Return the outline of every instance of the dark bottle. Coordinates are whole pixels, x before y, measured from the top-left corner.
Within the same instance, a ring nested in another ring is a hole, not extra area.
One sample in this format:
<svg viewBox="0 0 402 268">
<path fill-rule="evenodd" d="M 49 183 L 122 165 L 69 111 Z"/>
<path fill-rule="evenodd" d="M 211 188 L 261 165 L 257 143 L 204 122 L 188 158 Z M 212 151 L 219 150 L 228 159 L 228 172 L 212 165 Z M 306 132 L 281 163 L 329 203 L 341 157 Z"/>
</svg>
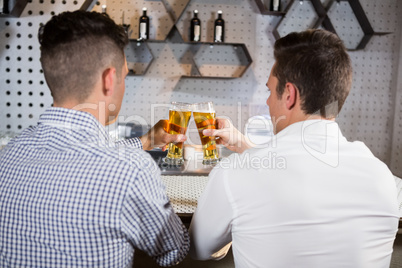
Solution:
<svg viewBox="0 0 402 268">
<path fill-rule="evenodd" d="M 224 34 L 225 30 L 224 21 L 222 18 L 222 11 L 220 10 L 216 13 L 218 13 L 218 17 L 215 21 L 214 28 L 214 42 L 224 42 Z"/>
<path fill-rule="evenodd" d="M 270 11 L 272 11 L 276 12 L 280 11 L 281 5 L 280 0 L 271 0 Z"/>
<path fill-rule="evenodd" d="M 201 22 L 199 18 L 198 17 L 198 10 L 194 10 L 194 16 L 191 20 L 190 39 L 190 41 L 200 42 L 201 40 Z"/>
<path fill-rule="evenodd" d="M 140 17 L 139 22 L 139 39 L 141 40 L 145 40 L 149 39 L 149 18 L 147 15 L 147 8 L 144 7 L 143 10 L 143 15 Z"/>
</svg>

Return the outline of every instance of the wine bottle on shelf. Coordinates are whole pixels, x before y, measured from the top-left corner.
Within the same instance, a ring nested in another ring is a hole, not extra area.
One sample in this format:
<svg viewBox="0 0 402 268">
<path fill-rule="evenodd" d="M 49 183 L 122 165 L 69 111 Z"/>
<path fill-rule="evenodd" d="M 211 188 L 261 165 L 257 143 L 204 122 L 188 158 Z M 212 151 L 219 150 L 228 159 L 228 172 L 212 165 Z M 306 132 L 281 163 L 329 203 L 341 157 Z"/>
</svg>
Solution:
<svg viewBox="0 0 402 268">
<path fill-rule="evenodd" d="M 149 18 L 147 15 L 147 8 L 144 7 L 142 10 L 143 10 L 143 13 L 139 20 L 139 39 L 141 40 L 145 40 L 149 39 Z"/>
<path fill-rule="evenodd" d="M 214 26 L 214 42 L 224 42 L 224 34 L 225 30 L 224 21 L 222 17 L 222 11 L 220 10 L 216 13 L 218 13 L 218 17 L 215 21 Z"/>
<path fill-rule="evenodd" d="M 190 41 L 200 42 L 201 40 L 201 22 L 199 18 L 198 17 L 198 10 L 194 10 L 193 14 L 194 14 L 192 19 L 191 20 L 190 39 Z"/>
<path fill-rule="evenodd" d="M 276 12 L 280 11 L 281 5 L 280 0 L 271 0 L 270 11 L 272 11 Z"/>
</svg>

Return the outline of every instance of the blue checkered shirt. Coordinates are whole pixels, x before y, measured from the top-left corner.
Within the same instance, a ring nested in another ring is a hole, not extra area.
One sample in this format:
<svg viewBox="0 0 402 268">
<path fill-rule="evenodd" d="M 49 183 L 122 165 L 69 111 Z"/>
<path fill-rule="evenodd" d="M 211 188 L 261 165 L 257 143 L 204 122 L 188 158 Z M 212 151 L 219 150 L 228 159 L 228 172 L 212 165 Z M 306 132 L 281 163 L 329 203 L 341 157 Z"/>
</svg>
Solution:
<svg viewBox="0 0 402 268">
<path fill-rule="evenodd" d="M 133 262 L 134 248 L 140 249 L 154 258 L 159 265 L 166 266 L 175 264 L 184 258 L 189 248 L 189 240 L 187 230 L 173 211 L 160 176 L 160 171 L 150 156 L 141 149 L 141 142 L 136 138 L 119 145 L 111 140 L 104 127 L 89 113 L 60 108 L 49 108 L 41 117 L 37 126 L 27 129 L 0 151 L 0 267 L 130 267 Z"/>
</svg>

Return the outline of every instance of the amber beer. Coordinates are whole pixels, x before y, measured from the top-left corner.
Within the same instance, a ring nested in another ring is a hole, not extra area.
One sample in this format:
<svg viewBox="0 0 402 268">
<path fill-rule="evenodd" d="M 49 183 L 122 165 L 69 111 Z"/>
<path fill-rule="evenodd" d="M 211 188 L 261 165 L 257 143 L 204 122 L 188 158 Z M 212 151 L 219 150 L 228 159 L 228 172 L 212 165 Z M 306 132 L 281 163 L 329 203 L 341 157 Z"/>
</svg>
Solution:
<svg viewBox="0 0 402 268">
<path fill-rule="evenodd" d="M 169 113 L 169 124 L 167 132 L 170 134 L 185 134 L 187 129 L 188 124 L 191 116 L 191 104 L 174 102 L 171 106 Z M 169 144 L 167 157 L 163 160 L 169 164 L 179 165 L 183 163 L 183 141 L 175 144 L 171 143 Z"/>
<path fill-rule="evenodd" d="M 203 149 L 203 164 L 215 164 L 220 160 L 216 144 L 215 137 L 206 136 L 202 133 L 204 129 L 216 129 L 215 122 L 216 124 L 215 115 L 215 111 L 213 107 L 213 102 L 207 102 L 205 103 L 200 103 L 194 104 L 194 109 L 193 114 L 196 125 L 198 130 L 202 145 Z"/>
</svg>

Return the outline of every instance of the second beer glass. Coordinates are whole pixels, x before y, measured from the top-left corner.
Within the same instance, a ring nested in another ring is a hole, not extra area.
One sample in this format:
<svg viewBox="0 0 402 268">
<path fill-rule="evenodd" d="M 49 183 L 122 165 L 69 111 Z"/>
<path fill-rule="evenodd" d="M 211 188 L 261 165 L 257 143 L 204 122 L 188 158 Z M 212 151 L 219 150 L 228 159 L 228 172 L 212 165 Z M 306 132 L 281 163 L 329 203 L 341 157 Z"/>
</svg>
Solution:
<svg viewBox="0 0 402 268">
<path fill-rule="evenodd" d="M 176 102 L 172 102 L 171 106 L 169 110 L 169 119 L 168 134 L 185 134 L 187 129 L 188 124 L 191 116 L 192 104 Z M 183 155 L 183 141 L 178 143 L 170 143 L 168 149 L 168 153 L 166 158 L 164 158 L 164 162 L 170 164 L 176 165 L 180 165 L 184 162 Z"/>
<path fill-rule="evenodd" d="M 200 137 L 203 149 L 203 161 L 202 163 L 207 165 L 216 163 L 220 160 L 216 145 L 215 137 L 205 136 L 202 133 L 204 129 L 216 129 L 215 122 L 216 122 L 215 117 L 215 111 L 212 102 L 205 102 L 203 103 L 197 103 L 193 105 L 193 114 L 194 118 Z"/>
</svg>

